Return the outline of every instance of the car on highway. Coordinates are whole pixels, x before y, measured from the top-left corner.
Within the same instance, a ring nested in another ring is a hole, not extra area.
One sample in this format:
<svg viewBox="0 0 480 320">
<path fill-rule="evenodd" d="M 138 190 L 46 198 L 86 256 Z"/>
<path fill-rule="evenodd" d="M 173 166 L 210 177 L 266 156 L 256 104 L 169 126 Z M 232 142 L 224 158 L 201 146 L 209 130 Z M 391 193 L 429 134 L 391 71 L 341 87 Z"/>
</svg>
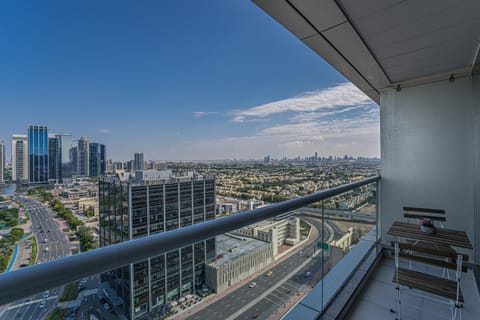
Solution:
<svg viewBox="0 0 480 320">
<path fill-rule="evenodd" d="M 265 276 L 269 277 L 273 274 L 273 270 L 272 272 L 271 270 L 267 272 L 266 271 Z"/>
<path fill-rule="evenodd" d="M 256 282 L 253 282 L 249 284 L 249 288 L 253 288 L 256 287 L 257 283 L 256 285 Z"/>
<path fill-rule="evenodd" d="M 104 303 L 103 306 L 105 309 L 105 310 L 110 311 L 111 310 L 111 306 L 107 303 Z"/>
<path fill-rule="evenodd" d="M 44 292 L 42 297 L 45 299 L 49 297 L 50 295 L 50 290 L 48 290 Z"/>
<path fill-rule="evenodd" d="M 42 309 L 45 307 L 46 301 L 42 301 L 39 305 L 39 308 Z"/>
</svg>

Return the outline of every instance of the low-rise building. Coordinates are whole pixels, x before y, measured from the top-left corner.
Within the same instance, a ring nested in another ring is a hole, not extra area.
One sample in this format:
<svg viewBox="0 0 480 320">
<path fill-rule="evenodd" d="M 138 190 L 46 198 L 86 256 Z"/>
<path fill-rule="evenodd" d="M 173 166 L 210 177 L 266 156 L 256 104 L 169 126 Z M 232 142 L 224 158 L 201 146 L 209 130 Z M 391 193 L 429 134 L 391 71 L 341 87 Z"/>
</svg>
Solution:
<svg viewBox="0 0 480 320">
<path fill-rule="evenodd" d="M 237 236 L 232 234 L 224 234 L 216 237 L 216 241 L 217 255 L 215 259 L 206 264 L 205 275 L 206 284 L 213 290 L 218 293 L 253 274 L 257 273 L 269 264 L 274 261 L 273 248 L 273 244 L 248 237 Z"/>
<path fill-rule="evenodd" d="M 90 195 L 89 191 L 88 190 L 74 189 L 68 189 L 60 192 L 60 196 L 69 199 L 78 199 L 84 197 L 89 197 Z"/>
<path fill-rule="evenodd" d="M 236 203 L 221 203 L 217 204 L 217 213 L 220 214 L 225 214 L 227 215 L 236 213 L 238 211 L 238 207 Z"/>
<path fill-rule="evenodd" d="M 6 201 L 0 201 L 0 210 L 3 209 L 7 209 L 12 207 L 12 202 L 8 200 Z"/>
<path fill-rule="evenodd" d="M 94 215 L 98 215 L 99 211 L 99 206 L 97 198 L 82 198 L 75 202 L 77 208 L 82 211 L 85 212 L 89 209 L 88 208 L 92 207 L 94 211 Z"/>
<path fill-rule="evenodd" d="M 298 218 L 290 218 L 292 219 L 287 219 L 275 221 L 274 219 L 265 220 L 253 225 L 238 229 L 233 232 L 236 234 L 251 237 L 264 241 L 269 242 L 273 244 L 273 251 L 274 255 L 277 255 L 279 247 L 284 244 L 290 245 L 292 246 L 297 244 L 300 240 L 300 223 Z"/>
</svg>

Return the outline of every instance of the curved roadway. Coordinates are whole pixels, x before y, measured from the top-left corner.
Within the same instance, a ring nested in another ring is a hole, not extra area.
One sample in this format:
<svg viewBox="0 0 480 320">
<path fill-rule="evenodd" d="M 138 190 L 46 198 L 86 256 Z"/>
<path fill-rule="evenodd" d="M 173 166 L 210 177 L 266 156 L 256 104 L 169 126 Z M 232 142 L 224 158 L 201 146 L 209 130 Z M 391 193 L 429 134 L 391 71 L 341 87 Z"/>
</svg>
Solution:
<svg viewBox="0 0 480 320">
<path fill-rule="evenodd" d="M 272 267 L 272 275 L 268 277 L 262 274 L 251 281 L 256 283 L 255 288 L 249 288 L 249 283 L 245 284 L 226 296 L 209 305 L 186 319 L 189 320 L 201 320 L 205 319 L 214 320 L 224 320 L 239 312 L 244 307 L 263 293 L 279 283 L 283 283 L 255 305 L 239 315 L 236 319 L 265 319 L 286 303 L 293 297 L 300 288 L 308 283 L 311 279 L 305 276 L 306 272 L 320 272 L 322 265 L 322 260 L 317 258 L 312 259 L 299 271 L 288 279 L 285 279 L 293 270 L 312 257 L 317 241 L 321 241 L 321 222 L 312 218 L 304 218 L 319 230 L 319 234 L 316 240 L 311 244 L 284 260 Z M 332 239 L 335 235 L 331 233 L 333 229 L 327 225 L 325 231 L 326 239 Z"/>
<path fill-rule="evenodd" d="M 41 203 L 28 197 L 18 196 L 17 199 L 23 203 L 25 208 L 29 212 L 30 218 L 32 224 L 31 229 L 37 240 L 37 263 L 40 263 L 66 256 L 71 254 L 71 248 L 75 246 L 70 244 L 65 234 L 61 231 L 57 221 L 52 216 L 48 207 Z M 30 320 L 42 319 L 56 304 L 60 288 L 50 290 L 49 298 L 44 298 L 44 293 L 38 294 L 24 300 L 18 301 L 9 305 L 0 317 L 1 320 L 19 319 Z M 40 308 L 40 304 L 45 301 L 44 307 Z"/>
</svg>

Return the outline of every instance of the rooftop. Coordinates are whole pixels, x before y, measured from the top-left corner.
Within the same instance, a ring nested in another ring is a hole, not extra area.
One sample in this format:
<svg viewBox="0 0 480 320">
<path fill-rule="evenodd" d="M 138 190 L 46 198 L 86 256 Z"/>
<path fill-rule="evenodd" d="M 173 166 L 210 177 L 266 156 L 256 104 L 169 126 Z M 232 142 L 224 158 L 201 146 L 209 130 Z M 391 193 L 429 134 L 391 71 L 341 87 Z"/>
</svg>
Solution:
<svg viewBox="0 0 480 320">
<path fill-rule="evenodd" d="M 224 234 L 216 237 L 217 254 L 217 258 L 208 264 L 214 267 L 218 267 L 231 261 L 234 260 L 240 256 L 247 254 L 260 247 L 269 245 L 268 243 L 257 239 L 229 234 Z"/>
</svg>

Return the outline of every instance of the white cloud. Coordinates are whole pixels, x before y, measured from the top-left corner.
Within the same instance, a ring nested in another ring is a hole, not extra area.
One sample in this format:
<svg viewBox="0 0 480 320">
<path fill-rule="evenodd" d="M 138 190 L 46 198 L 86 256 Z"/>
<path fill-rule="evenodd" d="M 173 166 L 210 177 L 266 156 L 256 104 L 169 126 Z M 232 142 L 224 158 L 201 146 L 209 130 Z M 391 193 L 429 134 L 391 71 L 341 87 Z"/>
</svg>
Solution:
<svg viewBox="0 0 480 320">
<path fill-rule="evenodd" d="M 198 155 L 203 154 L 205 159 L 219 158 L 260 158 L 268 154 L 277 157 L 292 157 L 310 155 L 317 151 L 322 156 L 347 154 L 355 156 L 379 156 L 380 138 L 380 132 L 378 116 L 378 108 L 373 108 L 376 112 L 369 113 L 365 112 L 354 118 L 339 118 L 326 120 L 295 123 L 279 124 L 265 128 L 251 135 L 195 141 L 188 142 L 185 149 Z"/>
<path fill-rule="evenodd" d="M 249 123 L 258 122 L 267 122 L 271 119 L 267 118 L 251 118 L 249 119 L 244 116 L 236 116 L 231 119 L 232 122 L 238 123 L 251 122 Z"/>
<path fill-rule="evenodd" d="M 261 127 L 252 132 L 242 136 L 192 141 L 185 142 L 184 149 L 195 154 L 202 155 L 205 159 L 220 158 L 260 158 L 267 154 L 277 157 L 292 157 L 310 155 L 316 151 L 323 156 L 332 155 L 379 156 L 380 149 L 379 109 L 367 96 L 350 83 L 345 83 L 314 92 L 308 92 L 296 97 L 277 101 L 230 113 L 232 122 L 238 123 L 255 122 L 259 121 L 266 122 L 270 120 L 269 116 L 288 112 L 287 117 L 274 117 L 277 124 Z"/>
<path fill-rule="evenodd" d="M 208 112 L 198 111 L 193 113 L 195 117 L 201 117 L 209 115 L 217 114 L 217 112 Z"/>
<path fill-rule="evenodd" d="M 343 83 L 335 86 L 323 89 L 318 91 L 305 93 L 299 96 L 255 106 L 245 110 L 241 110 L 234 112 L 234 117 L 233 121 L 238 122 L 242 122 L 248 117 L 266 117 L 270 115 L 291 111 L 294 112 L 312 112 L 324 109 L 330 109 L 342 106 L 356 106 L 371 103 L 371 99 L 362 92 L 351 83 Z"/>
<path fill-rule="evenodd" d="M 97 131 L 99 131 L 99 133 L 106 134 L 108 134 L 112 132 L 112 130 L 107 128 L 101 128 Z"/>
</svg>

